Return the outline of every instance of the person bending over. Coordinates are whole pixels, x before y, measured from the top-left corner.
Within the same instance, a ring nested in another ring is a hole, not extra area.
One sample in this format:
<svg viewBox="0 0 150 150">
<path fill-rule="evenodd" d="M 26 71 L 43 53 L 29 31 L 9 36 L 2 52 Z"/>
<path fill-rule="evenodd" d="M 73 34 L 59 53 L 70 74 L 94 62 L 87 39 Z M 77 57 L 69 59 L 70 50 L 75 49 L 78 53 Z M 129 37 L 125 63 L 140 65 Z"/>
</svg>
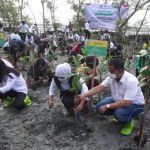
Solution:
<svg viewBox="0 0 150 150">
<path fill-rule="evenodd" d="M 81 112 L 83 111 L 86 104 L 87 99 L 84 101 L 75 101 L 75 98 L 77 94 L 82 93 L 82 94 L 88 91 L 88 89 L 85 83 L 83 83 L 81 78 L 77 77 L 76 75 L 74 76 L 70 76 L 71 74 L 71 66 L 67 63 L 62 63 L 64 64 L 59 64 L 56 68 L 54 77 L 52 80 L 49 90 L 49 97 L 48 101 L 49 107 L 52 107 L 54 105 L 53 98 L 56 93 L 57 90 L 61 91 L 60 92 L 60 98 L 62 102 L 63 103 L 65 108 L 66 108 L 69 115 L 73 115 L 74 111 L 74 108 L 78 105 L 82 105 L 82 109 L 79 111 Z"/>
<path fill-rule="evenodd" d="M 15 69 L 13 67 L 7 60 L 1 59 L 0 60 L 0 99 L 2 100 L 2 104 L 4 101 L 4 105 L 7 106 L 11 103 L 16 109 L 20 110 L 26 107 L 27 106 L 31 105 L 31 101 L 29 97 L 27 95 L 28 90 L 26 84 L 25 80 L 24 79 L 20 73 Z"/>
</svg>

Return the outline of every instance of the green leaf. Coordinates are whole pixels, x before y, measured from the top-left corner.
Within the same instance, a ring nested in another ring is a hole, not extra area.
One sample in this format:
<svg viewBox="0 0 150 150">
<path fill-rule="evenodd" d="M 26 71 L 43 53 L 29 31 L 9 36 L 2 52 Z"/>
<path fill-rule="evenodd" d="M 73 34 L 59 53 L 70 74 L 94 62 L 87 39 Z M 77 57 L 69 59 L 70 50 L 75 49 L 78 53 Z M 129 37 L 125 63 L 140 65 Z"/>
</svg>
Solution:
<svg viewBox="0 0 150 150">
<path fill-rule="evenodd" d="M 141 82 L 140 85 L 141 87 L 145 87 L 147 84 L 147 82 Z"/>
<path fill-rule="evenodd" d="M 145 75 L 150 75 L 150 71 L 148 66 L 143 67 L 140 71 L 140 74 Z"/>
<path fill-rule="evenodd" d="M 72 88 L 69 90 L 74 91 L 78 91 L 81 86 L 79 84 L 80 76 L 75 76 L 73 79 L 72 84 Z"/>
<path fill-rule="evenodd" d="M 147 77 L 143 78 L 142 78 L 140 82 L 140 83 L 144 82 L 149 78 Z"/>
</svg>

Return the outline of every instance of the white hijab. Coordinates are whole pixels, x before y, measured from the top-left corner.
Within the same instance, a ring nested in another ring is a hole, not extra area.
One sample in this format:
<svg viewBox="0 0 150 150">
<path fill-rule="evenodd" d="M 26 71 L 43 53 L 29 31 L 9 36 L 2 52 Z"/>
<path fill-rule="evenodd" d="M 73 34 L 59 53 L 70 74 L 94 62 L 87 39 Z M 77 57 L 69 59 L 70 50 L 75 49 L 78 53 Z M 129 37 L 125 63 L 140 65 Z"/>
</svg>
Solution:
<svg viewBox="0 0 150 150">
<path fill-rule="evenodd" d="M 58 77 L 67 77 L 67 75 L 71 74 L 71 66 L 67 63 L 62 63 L 64 64 L 60 64 L 56 67 L 55 71 L 55 75 Z"/>
</svg>

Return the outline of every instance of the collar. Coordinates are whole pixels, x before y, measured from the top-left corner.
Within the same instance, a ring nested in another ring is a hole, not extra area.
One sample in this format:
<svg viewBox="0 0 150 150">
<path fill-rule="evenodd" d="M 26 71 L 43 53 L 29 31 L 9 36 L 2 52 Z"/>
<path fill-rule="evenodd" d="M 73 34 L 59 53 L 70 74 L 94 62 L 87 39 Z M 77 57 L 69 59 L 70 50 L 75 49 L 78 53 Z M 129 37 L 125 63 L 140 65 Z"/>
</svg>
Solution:
<svg viewBox="0 0 150 150">
<path fill-rule="evenodd" d="M 119 82 L 122 83 L 126 82 L 125 81 L 127 72 L 125 70 Z"/>
</svg>

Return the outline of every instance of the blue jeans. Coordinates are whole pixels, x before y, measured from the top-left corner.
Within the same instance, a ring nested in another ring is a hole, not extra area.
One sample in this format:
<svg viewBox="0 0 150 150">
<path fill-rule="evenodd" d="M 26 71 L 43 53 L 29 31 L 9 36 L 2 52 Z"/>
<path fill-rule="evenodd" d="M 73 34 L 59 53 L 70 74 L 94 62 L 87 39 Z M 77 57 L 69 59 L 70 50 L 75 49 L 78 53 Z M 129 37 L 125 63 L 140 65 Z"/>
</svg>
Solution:
<svg viewBox="0 0 150 150">
<path fill-rule="evenodd" d="M 102 114 L 105 115 L 114 115 L 114 116 L 118 121 L 123 123 L 130 122 L 130 120 L 134 117 L 135 117 L 141 112 L 144 110 L 144 106 L 143 105 L 139 105 L 133 104 L 128 107 L 121 108 L 115 109 L 109 109 L 104 113 Z M 107 104 L 114 103 L 114 102 L 112 97 L 106 97 L 106 98 L 102 100 L 96 104 L 96 110 L 98 111 L 100 107 Z"/>
</svg>

